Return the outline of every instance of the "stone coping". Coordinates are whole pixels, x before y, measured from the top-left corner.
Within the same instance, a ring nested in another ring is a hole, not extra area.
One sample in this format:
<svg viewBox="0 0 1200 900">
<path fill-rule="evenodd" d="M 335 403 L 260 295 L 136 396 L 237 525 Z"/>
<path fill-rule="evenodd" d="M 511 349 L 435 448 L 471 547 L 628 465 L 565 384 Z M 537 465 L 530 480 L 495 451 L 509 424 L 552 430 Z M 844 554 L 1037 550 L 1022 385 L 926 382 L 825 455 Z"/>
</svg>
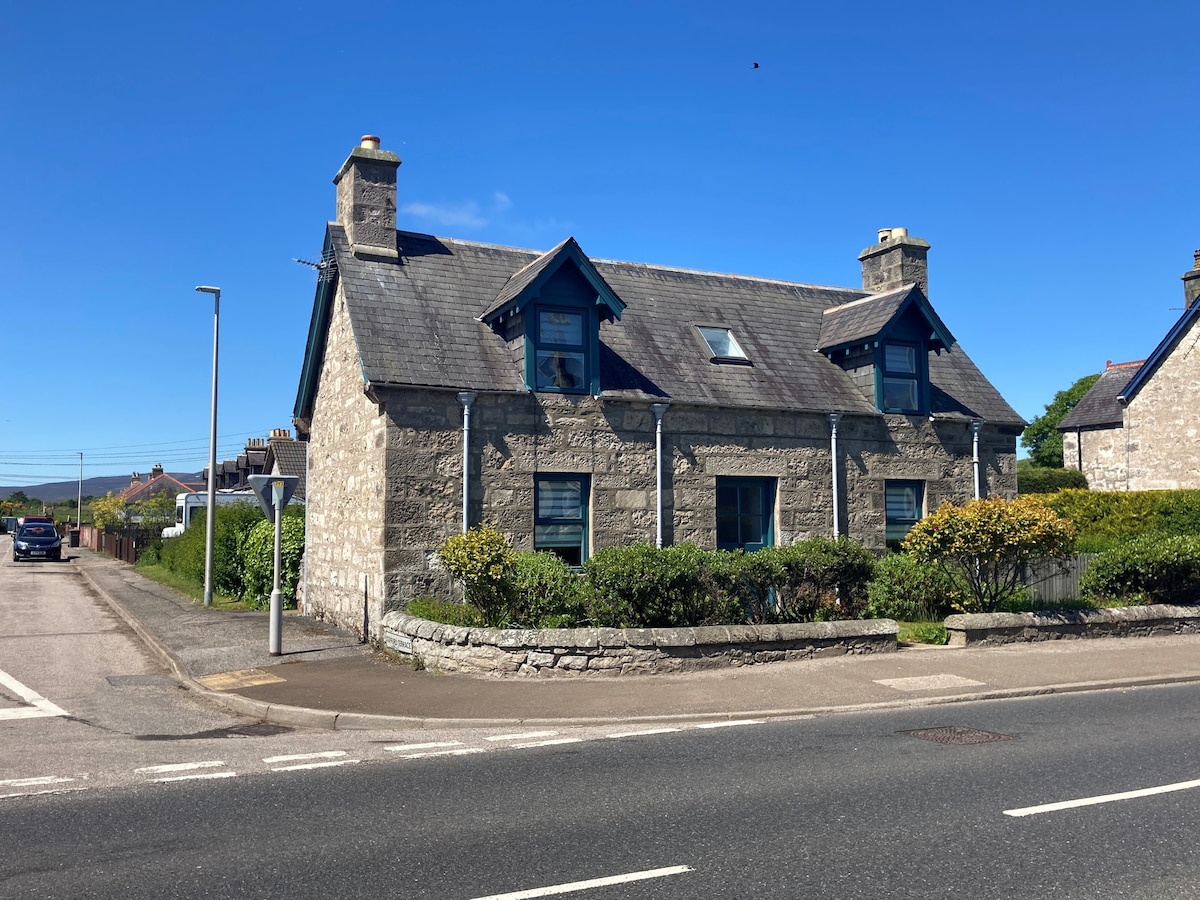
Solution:
<svg viewBox="0 0 1200 900">
<path fill-rule="evenodd" d="M 1094 610 L 1073 610 L 953 615 L 946 618 L 945 626 L 949 634 L 949 646 L 976 646 L 1063 639 L 1148 636 L 1173 634 L 1200 633 L 1200 607 L 1165 605 L 1150 605 Z"/>
<path fill-rule="evenodd" d="M 839 621 L 772 625 L 743 625 L 658 628 L 493 629 L 447 625 L 418 618 L 401 611 L 391 611 L 382 618 L 384 644 L 389 650 L 419 659 L 427 668 L 502 675 L 598 675 L 651 674 L 747 665 L 839 655 L 896 651 L 898 623 L 887 619 Z"/>
</svg>

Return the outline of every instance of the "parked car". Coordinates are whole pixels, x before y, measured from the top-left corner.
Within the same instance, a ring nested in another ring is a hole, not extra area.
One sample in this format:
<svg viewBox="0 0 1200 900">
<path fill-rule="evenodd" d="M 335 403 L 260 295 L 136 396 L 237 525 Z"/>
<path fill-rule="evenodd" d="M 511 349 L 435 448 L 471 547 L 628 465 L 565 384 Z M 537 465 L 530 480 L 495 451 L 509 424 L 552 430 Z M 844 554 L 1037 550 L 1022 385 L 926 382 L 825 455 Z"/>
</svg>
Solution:
<svg viewBox="0 0 1200 900">
<path fill-rule="evenodd" d="M 25 523 L 18 530 L 13 540 L 13 562 L 23 559 L 44 559 L 61 560 L 62 540 L 52 523 L 39 522 Z"/>
<path fill-rule="evenodd" d="M 37 523 L 45 523 L 54 524 L 54 520 L 52 516 L 46 515 L 27 515 L 18 519 L 18 525 Z"/>
</svg>

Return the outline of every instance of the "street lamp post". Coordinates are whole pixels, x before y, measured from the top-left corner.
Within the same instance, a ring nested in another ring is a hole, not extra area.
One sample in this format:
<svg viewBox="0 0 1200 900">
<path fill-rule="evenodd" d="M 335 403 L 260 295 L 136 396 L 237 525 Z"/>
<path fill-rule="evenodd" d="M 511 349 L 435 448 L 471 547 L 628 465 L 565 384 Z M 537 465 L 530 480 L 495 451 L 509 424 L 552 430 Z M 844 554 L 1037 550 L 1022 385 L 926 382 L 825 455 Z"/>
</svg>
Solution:
<svg viewBox="0 0 1200 900">
<path fill-rule="evenodd" d="M 213 562 L 215 523 L 216 459 L 218 384 L 219 308 L 221 291 L 219 287 L 200 285 L 195 288 L 196 291 L 213 295 L 214 303 L 212 386 L 210 434 L 207 497 L 204 606 L 211 607 L 213 594 Z"/>
</svg>

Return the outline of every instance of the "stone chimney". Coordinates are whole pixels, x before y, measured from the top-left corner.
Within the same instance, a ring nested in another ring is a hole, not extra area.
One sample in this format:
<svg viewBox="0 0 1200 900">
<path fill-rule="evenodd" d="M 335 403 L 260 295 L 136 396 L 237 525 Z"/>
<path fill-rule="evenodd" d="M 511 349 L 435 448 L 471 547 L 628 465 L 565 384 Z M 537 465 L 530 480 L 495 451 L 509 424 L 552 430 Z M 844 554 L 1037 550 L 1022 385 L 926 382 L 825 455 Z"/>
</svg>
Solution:
<svg viewBox="0 0 1200 900">
<path fill-rule="evenodd" d="M 1189 309 L 1200 295 L 1200 248 L 1194 252 L 1194 264 L 1193 269 L 1181 276 L 1184 283 L 1185 297 L 1185 309 Z"/>
<path fill-rule="evenodd" d="M 141 477 L 139 472 L 135 471 L 131 474 L 130 488 L 141 484 Z"/>
<path fill-rule="evenodd" d="M 151 474 L 152 479 L 160 477 L 164 474 L 164 470 L 161 464 L 157 464 L 152 467 Z"/>
<path fill-rule="evenodd" d="M 333 180 L 337 188 L 337 221 L 345 227 L 354 254 L 359 257 L 398 260 L 396 241 L 396 173 L 401 161 L 395 153 L 380 150 L 380 139 L 373 135 L 364 135 L 359 146 L 354 148 Z"/>
<path fill-rule="evenodd" d="M 909 236 L 906 228 L 891 228 L 878 230 L 878 243 L 862 251 L 858 257 L 862 264 L 863 289 L 872 293 L 888 291 L 910 283 L 916 283 L 928 299 L 927 253 L 931 245 L 922 239 Z"/>
</svg>

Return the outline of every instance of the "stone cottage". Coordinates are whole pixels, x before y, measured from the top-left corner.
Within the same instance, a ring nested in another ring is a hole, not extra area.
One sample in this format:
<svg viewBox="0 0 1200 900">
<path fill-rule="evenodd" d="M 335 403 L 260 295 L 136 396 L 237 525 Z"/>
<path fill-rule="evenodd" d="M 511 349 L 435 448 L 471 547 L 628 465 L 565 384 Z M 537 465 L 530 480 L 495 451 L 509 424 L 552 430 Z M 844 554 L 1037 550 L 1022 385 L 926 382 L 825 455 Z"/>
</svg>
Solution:
<svg viewBox="0 0 1200 900">
<path fill-rule="evenodd" d="M 1196 462 L 1200 444 L 1200 357 L 1197 346 L 1200 337 L 1200 249 L 1194 255 L 1194 269 L 1184 274 L 1185 311 L 1146 360 L 1124 363 L 1108 363 L 1100 378 L 1058 426 L 1063 438 L 1064 467 L 1082 470 L 1093 490 L 1124 491 L 1200 488 L 1200 470 Z"/>
<path fill-rule="evenodd" d="M 1026 424 L 963 352 L 928 300 L 927 242 L 890 228 L 861 253 L 862 288 L 833 287 L 591 258 L 573 237 L 544 252 L 396 231 L 398 157 L 367 136 L 336 173 L 337 219 L 328 225 L 296 404 L 297 434 L 309 443 L 307 609 L 374 636 L 383 612 L 422 594 L 449 595 L 452 588 L 434 553 L 444 538 L 485 521 L 500 527 L 518 550 L 548 550 L 577 565 L 604 546 L 640 542 L 752 549 L 825 535 L 846 535 L 880 551 L 941 502 L 1015 493 L 1016 438 Z"/>
</svg>

